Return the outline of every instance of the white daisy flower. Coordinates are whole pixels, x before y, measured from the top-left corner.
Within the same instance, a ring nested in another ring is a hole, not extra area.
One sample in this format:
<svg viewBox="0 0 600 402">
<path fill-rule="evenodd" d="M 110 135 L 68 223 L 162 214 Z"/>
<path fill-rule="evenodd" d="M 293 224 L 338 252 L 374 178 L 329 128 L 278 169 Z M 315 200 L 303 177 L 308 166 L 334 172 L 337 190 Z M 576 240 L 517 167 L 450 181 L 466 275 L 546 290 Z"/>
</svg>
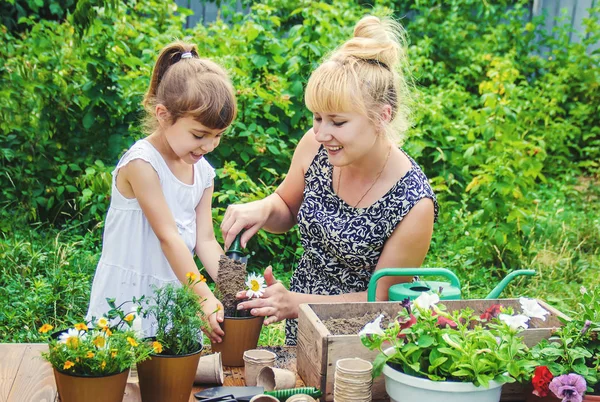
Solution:
<svg viewBox="0 0 600 402">
<path fill-rule="evenodd" d="M 439 302 L 440 300 L 438 295 L 434 293 L 428 293 L 422 292 L 414 301 L 414 305 L 421 309 L 428 309 Z"/>
<path fill-rule="evenodd" d="M 263 276 L 251 273 L 248 276 L 246 283 L 247 288 L 246 292 L 247 298 L 258 298 L 262 296 L 266 288 L 265 281 Z"/>
<path fill-rule="evenodd" d="M 536 300 L 522 297 L 519 299 L 523 313 L 523 314 L 531 318 L 537 318 L 541 319 L 545 321 L 546 315 L 550 313 L 543 308 L 542 308 Z"/>
<path fill-rule="evenodd" d="M 62 333 L 59 337 L 59 342 L 66 344 L 69 346 L 77 347 L 80 340 L 84 340 L 87 336 L 86 331 L 80 331 L 74 328 L 71 328 L 67 331 Z"/>
<path fill-rule="evenodd" d="M 358 334 L 359 336 L 368 335 L 384 335 L 384 332 L 381 327 L 381 322 L 384 316 L 383 314 L 380 314 L 374 321 L 367 324 L 364 327 Z"/>
<path fill-rule="evenodd" d="M 518 328 L 528 329 L 528 323 L 530 317 L 524 315 L 516 315 L 512 316 L 507 314 L 501 314 L 497 317 L 503 322 L 504 322 L 514 329 L 520 329 Z"/>
</svg>

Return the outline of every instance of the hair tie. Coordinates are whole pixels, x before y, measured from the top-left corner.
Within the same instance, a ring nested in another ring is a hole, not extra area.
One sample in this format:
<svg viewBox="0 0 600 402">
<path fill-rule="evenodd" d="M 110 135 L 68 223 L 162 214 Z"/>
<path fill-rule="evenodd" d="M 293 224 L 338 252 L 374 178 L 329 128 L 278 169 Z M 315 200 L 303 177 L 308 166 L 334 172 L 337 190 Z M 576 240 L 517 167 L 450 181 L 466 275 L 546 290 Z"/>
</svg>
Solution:
<svg viewBox="0 0 600 402">
<path fill-rule="evenodd" d="M 186 52 L 182 53 L 180 58 L 182 59 L 193 58 L 193 57 L 192 53 L 188 51 L 189 52 Z"/>
<path fill-rule="evenodd" d="M 391 70 L 388 65 L 378 60 L 374 59 L 362 59 L 366 62 L 372 65 L 377 65 L 386 69 L 386 70 L 391 71 Z"/>
</svg>

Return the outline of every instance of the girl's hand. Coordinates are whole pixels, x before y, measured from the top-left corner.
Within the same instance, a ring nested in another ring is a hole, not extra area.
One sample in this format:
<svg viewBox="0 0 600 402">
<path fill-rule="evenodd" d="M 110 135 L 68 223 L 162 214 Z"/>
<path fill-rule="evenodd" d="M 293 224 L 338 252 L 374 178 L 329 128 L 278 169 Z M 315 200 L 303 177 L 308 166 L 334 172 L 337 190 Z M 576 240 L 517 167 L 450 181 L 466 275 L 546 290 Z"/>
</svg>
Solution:
<svg viewBox="0 0 600 402">
<path fill-rule="evenodd" d="M 257 233 L 259 229 L 263 227 L 268 219 L 269 214 L 265 204 L 261 200 L 244 204 L 230 205 L 228 206 L 220 227 L 224 241 L 225 251 L 229 248 L 235 238 L 242 229 L 246 229 L 240 239 L 241 245 L 244 249 L 247 243 L 252 236 Z"/>
<path fill-rule="evenodd" d="M 203 310 L 205 314 L 209 321 L 210 331 L 203 329 L 206 334 L 212 342 L 219 343 L 223 340 L 221 337 L 225 334 L 219 325 L 224 319 L 223 304 L 213 296 L 206 299 L 203 304 Z"/>
<path fill-rule="evenodd" d="M 281 282 L 276 280 L 272 272 L 272 268 L 270 266 L 265 269 L 264 276 L 267 286 L 261 298 L 248 300 L 243 302 L 238 305 L 238 309 L 242 309 L 246 310 L 250 309 L 253 316 L 263 316 L 267 317 L 264 322 L 265 326 L 285 319 L 298 318 L 298 304 L 293 297 L 294 293 L 285 288 Z M 239 299 L 246 299 L 246 291 L 242 291 L 235 296 Z"/>
</svg>

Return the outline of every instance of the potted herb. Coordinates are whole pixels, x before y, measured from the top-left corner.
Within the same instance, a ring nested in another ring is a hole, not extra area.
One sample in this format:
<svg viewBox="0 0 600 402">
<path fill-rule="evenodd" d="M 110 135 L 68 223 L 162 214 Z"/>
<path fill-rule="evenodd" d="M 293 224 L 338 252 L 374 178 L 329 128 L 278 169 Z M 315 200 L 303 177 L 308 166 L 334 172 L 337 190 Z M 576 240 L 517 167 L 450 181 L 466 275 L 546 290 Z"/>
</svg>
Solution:
<svg viewBox="0 0 600 402">
<path fill-rule="evenodd" d="M 393 321 L 383 330 L 380 325 L 383 316 L 368 324 L 359 333 L 362 343 L 372 350 L 377 349 L 381 352 L 374 361 L 374 377 L 383 372 L 387 391 L 392 401 L 415 402 L 429 401 L 458 402 L 499 402 L 502 385 L 524 378 L 531 368 L 531 362 L 526 359 L 528 349 L 520 335 L 521 330 L 527 328 L 529 319 L 533 317 L 544 319 L 547 312 L 533 300 L 521 298 L 523 314 L 515 314 L 512 308 L 506 309 L 499 305 L 491 306 L 483 315 L 475 315 L 473 309 L 467 308 L 449 313 L 436 294 L 424 293 L 412 303 L 408 299 L 403 302 L 403 309 Z"/>
<path fill-rule="evenodd" d="M 73 402 L 85 400 L 91 402 L 115 402 L 122 401 L 130 368 L 134 364 L 141 362 L 149 357 L 151 350 L 139 337 L 139 333 L 133 329 L 136 313 L 125 314 L 119 307 L 115 307 L 113 300 L 108 300 L 112 308 L 105 318 L 94 319 L 91 323 L 79 322 L 66 330 L 53 333 L 48 343 L 48 352 L 42 353 L 42 357 L 52 365 L 61 402 Z M 48 333 L 54 329 L 50 324 L 44 324 L 38 331 L 42 333 Z"/>
<path fill-rule="evenodd" d="M 202 348 L 202 330 L 209 328 L 208 320 L 202 308 L 203 301 L 192 288 L 200 282 L 204 282 L 205 278 L 201 275 L 197 279 L 196 274 L 188 273 L 186 283 L 182 286 L 171 284 L 159 288 L 155 288 L 152 296 L 144 298 L 144 318 L 153 317 L 156 322 L 156 335 L 146 341 L 152 346 L 153 352 L 150 359 L 138 364 L 138 372 L 141 395 L 144 402 L 161 402 L 165 401 L 176 402 L 188 401 L 190 395 Z"/>
<path fill-rule="evenodd" d="M 569 314 L 573 318 L 569 321 L 563 320 L 564 325 L 558 329 L 550 339 L 543 340 L 531 349 L 531 358 L 536 362 L 536 366 L 530 377 L 533 390 L 528 397 L 529 402 L 548 400 L 570 402 L 593 401 L 600 401 L 600 342 L 598 338 L 600 331 L 600 289 L 596 288 L 591 291 L 582 286 L 581 293 L 582 297 L 577 309 Z"/>
<path fill-rule="evenodd" d="M 250 273 L 246 278 L 245 283 L 242 278 L 241 284 L 234 281 L 227 281 L 230 285 L 219 287 L 220 294 L 223 295 L 222 300 L 225 311 L 224 321 L 221 325 L 225 334 L 221 343 L 212 343 L 212 347 L 213 351 L 222 353 L 223 365 L 238 367 L 244 365 L 243 355 L 245 351 L 256 348 L 262 327 L 264 317 L 260 316 L 253 316 L 244 311 L 239 314 L 236 307 L 239 302 L 235 296 L 239 291 L 244 290 L 248 299 L 261 297 L 266 287 L 265 280 L 261 275 Z M 221 263 L 219 276 L 221 276 L 223 266 Z M 238 270 L 236 275 L 246 272 Z M 233 283 L 237 283 L 237 287 L 229 286 Z"/>
</svg>

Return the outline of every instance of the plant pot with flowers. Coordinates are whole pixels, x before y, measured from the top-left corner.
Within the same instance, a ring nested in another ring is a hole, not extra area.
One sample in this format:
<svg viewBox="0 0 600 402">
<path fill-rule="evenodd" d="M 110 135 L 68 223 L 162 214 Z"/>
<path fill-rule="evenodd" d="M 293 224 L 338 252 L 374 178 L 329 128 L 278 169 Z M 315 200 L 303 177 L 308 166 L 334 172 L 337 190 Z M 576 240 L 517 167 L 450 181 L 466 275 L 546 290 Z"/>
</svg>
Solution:
<svg viewBox="0 0 600 402">
<path fill-rule="evenodd" d="M 236 367 L 244 366 L 243 353 L 248 350 L 255 349 L 257 346 L 264 319 L 262 316 L 252 316 L 247 310 L 238 310 L 236 305 L 242 302 L 236 300 L 235 296 L 240 290 L 245 290 L 246 294 L 247 299 L 257 298 L 261 297 L 266 287 L 264 278 L 261 275 L 250 273 L 247 278 L 235 287 L 230 284 L 226 287 L 222 285 L 218 288 L 224 308 L 224 321 L 220 324 L 225 334 L 221 343 L 212 343 L 212 351 L 222 353 L 222 360 L 224 365 Z M 245 289 L 243 287 L 245 283 Z"/>
<path fill-rule="evenodd" d="M 600 402 L 600 342 L 598 338 L 600 331 L 600 288 L 596 287 L 590 291 L 583 286 L 580 290 L 582 298 L 575 311 L 568 313 L 573 318 L 569 321 L 562 320 L 564 325 L 558 329 L 550 339 L 543 340 L 531 349 L 531 358 L 535 363 L 535 368 L 529 376 L 533 390 L 527 397 L 527 402 L 558 401 L 568 402 L 595 401 Z"/>
<path fill-rule="evenodd" d="M 190 395 L 202 348 L 202 330 L 209 327 L 208 320 L 202 308 L 203 301 L 192 288 L 200 282 L 204 282 L 205 278 L 201 275 L 197 279 L 196 274 L 188 273 L 186 283 L 182 286 L 171 284 L 155 289 L 151 297 L 144 297 L 141 302 L 144 318 L 153 317 L 156 323 L 155 337 L 145 339 L 153 351 L 149 359 L 137 365 L 142 402 L 188 402 Z"/>
<path fill-rule="evenodd" d="M 132 327 L 136 317 L 134 313 L 125 314 L 119 307 L 115 307 L 114 300 L 107 299 L 112 307 L 106 317 L 94 318 L 91 323 L 81 322 L 66 330 L 54 332 L 48 341 L 48 351 L 41 354 L 52 366 L 61 402 L 121 402 L 123 398 L 129 372 L 131 366 L 148 358 L 152 349 L 142 342 L 137 331 Z M 54 329 L 50 324 L 44 324 L 38 331 L 42 333 L 48 333 Z"/>
<path fill-rule="evenodd" d="M 394 320 L 390 322 L 386 329 L 381 328 L 382 315 L 359 332 L 362 343 L 371 350 L 379 349 L 381 353 L 375 359 L 373 373 L 374 377 L 384 372 L 386 391 L 393 402 L 499 402 L 502 385 L 524 378 L 533 365 L 526 359 L 528 349 L 519 333 L 526 328 L 530 317 L 544 317 L 547 313 L 535 301 L 526 299 L 529 308 L 522 307 L 527 314 L 515 314 L 512 308 L 505 309 L 496 304 L 480 316 L 474 315 L 474 311 L 468 308 L 449 313 L 436 294 L 424 293 L 412 302 L 407 299 L 402 303 L 403 309 Z M 530 303 L 536 303 L 534 309 Z"/>
</svg>

